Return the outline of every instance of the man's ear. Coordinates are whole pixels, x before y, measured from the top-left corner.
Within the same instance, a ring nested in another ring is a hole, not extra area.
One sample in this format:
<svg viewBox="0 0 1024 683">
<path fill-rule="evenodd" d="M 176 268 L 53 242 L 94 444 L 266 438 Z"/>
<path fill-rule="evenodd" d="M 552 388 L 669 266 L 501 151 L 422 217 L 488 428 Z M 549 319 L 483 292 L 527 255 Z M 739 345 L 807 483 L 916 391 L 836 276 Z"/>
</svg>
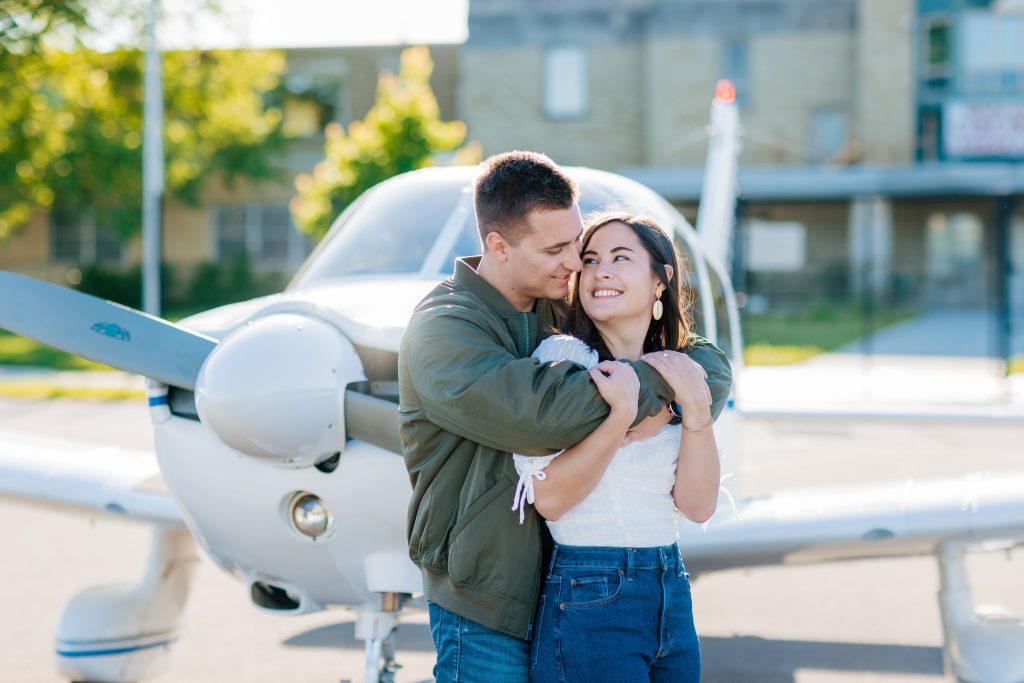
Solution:
<svg viewBox="0 0 1024 683">
<path fill-rule="evenodd" d="M 501 234 L 495 231 L 488 233 L 485 239 L 485 245 L 486 251 L 490 252 L 498 262 L 505 262 L 508 258 L 508 250 L 509 244 Z"/>
</svg>

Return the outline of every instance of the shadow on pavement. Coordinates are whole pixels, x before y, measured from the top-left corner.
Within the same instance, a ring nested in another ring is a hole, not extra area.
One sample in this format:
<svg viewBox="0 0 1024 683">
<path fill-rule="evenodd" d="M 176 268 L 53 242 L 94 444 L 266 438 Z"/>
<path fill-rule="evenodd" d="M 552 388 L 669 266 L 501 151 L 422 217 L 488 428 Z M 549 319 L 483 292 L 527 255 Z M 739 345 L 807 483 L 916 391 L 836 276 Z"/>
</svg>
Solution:
<svg viewBox="0 0 1024 683">
<path fill-rule="evenodd" d="M 748 636 L 733 637 L 701 637 L 703 683 L 795 683 L 797 670 L 811 669 L 855 672 L 907 674 L 942 676 L 944 671 L 941 647 L 923 646 L 779 640 Z M 354 622 L 341 622 L 299 633 L 283 642 L 289 647 L 314 647 L 361 651 L 364 644 L 354 638 Z M 399 626 L 397 634 L 398 660 L 403 651 L 434 652 L 428 624 L 404 623 Z"/>
<path fill-rule="evenodd" d="M 317 628 L 294 635 L 283 642 L 284 646 L 297 647 L 314 647 L 361 651 L 364 649 L 363 641 L 356 640 L 354 634 L 354 622 L 343 622 Z M 396 646 L 400 657 L 401 651 L 434 652 L 434 647 L 428 624 L 400 623 L 396 636 Z"/>
<path fill-rule="evenodd" d="M 942 676 L 944 672 L 942 647 L 923 646 L 778 640 L 747 636 L 731 637 L 701 637 L 702 661 L 702 683 L 794 683 L 797 669 L 833 670 L 857 672 L 911 674 Z"/>
</svg>

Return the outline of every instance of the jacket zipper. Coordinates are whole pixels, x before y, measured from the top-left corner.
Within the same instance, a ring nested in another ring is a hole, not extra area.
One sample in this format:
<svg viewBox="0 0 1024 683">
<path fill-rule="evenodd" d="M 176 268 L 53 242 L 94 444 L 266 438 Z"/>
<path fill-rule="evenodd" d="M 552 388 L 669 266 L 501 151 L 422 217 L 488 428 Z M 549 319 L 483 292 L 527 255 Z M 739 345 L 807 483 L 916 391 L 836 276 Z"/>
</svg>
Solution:
<svg viewBox="0 0 1024 683">
<path fill-rule="evenodd" d="M 523 357 L 529 356 L 531 352 L 529 345 L 529 325 L 527 313 L 521 311 L 521 316 L 523 335 Z"/>
</svg>

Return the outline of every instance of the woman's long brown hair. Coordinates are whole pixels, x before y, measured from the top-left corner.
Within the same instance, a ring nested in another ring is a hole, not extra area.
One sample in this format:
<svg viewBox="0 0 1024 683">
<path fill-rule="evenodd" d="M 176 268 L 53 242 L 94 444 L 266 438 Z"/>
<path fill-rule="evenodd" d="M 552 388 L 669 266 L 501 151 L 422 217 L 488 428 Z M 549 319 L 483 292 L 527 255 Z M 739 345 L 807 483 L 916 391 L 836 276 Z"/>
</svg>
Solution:
<svg viewBox="0 0 1024 683">
<path fill-rule="evenodd" d="M 669 235 L 652 218 L 619 211 L 604 211 L 588 216 L 582 238 L 582 252 L 586 251 L 590 241 L 598 230 L 612 223 L 621 223 L 632 229 L 649 255 L 651 272 L 666 286 L 661 296 L 663 314 L 660 320 L 651 320 L 643 345 L 643 353 L 668 349 L 680 350 L 689 345 L 693 322 L 689 312 L 691 302 L 684 299 L 684 291 L 680 284 L 684 275 L 682 261 Z M 601 360 L 613 360 L 605 342 L 593 322 L 582 308 L 579 292 L 580 273 L 574 273 L 569 298 L 569 311 L 564 332 L 577 337 L 598 351 Z M 672 265 L 673 275 L 669 279 L 664 264 Z"/>
</svg>

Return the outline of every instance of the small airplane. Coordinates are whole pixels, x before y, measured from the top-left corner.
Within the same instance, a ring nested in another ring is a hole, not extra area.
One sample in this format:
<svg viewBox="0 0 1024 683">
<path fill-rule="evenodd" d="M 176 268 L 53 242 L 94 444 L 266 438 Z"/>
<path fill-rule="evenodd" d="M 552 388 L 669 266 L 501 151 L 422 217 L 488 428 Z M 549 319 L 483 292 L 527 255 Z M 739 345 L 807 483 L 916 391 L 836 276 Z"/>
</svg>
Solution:
<svg viewBox="0 0 1024 683">
<path fill-rule="evenodd" d="M 60 675 L 76 681 L 137 681 L 159 674 L 168 662 L 188 593 L 197 545 L 219 568 L 240 580 L 256 608 L 291 616 L 339 606 L 357 611 L 356 636 L 365 642 L 365 682 L 395 681 L 394 632 L 403 609 L 423 607 L 420 572 L 408 559 L 405 526 L 410 487 L 400 452 L 397 428 L 397 355 L 404 328 L 416 303 L 449 272 L 454 257 L 479 253 L 471 190 L 475 167 L 437 167 L 404 174 L 377 185 L 346 209 L 283 293 L 209 310 L 174 324 L 124 307 L 21 275 L 0 271 L 0 327 L 64 350 L 146 376 L 156 454 L 82 447 L 37 437 L 0 432 L 0 496 L 92 515 L 103 514 L 150 524 L 154 531 L 146 572 L 137 585 L 88 588 L 67 603 L 57 629 L 56 658 Z M 723 504 L 707 529 L 682 521 L 681 542 L 691 574 L 741 567 L 901 555 L 935 555 L 942 569 L 940 600 L 948 659 L 958 679 L 975 683 L 1008 683 L 1024 679 L 1024 620 L 974 609 L 964 567 L 964 553 L 976 547 L 1013 547 L 1024 543 L 1024 471 L 991 478 L 980 473 L 957 479 L 795 490 Z M 736 298 L 720 257 L 667 201 L 637 182 L 607 172 L 570 167 L 581 189 L 582 211 L 614 206 L 651 215 L 671 232 L 688 265 L 697 329 L 727 352 L 741 380 L 742 347 Z M 731 400 L 716 428 L 726 472 L 738 472 L 736 441 L 742 415 Z M 713 134 L 736 135 L 737 125 L 714 126 L 716 117 L 736 106 L 720 93 L 712 107 Z M 737 144 L 711 145 L 735 155 Z"/>
</svg>

